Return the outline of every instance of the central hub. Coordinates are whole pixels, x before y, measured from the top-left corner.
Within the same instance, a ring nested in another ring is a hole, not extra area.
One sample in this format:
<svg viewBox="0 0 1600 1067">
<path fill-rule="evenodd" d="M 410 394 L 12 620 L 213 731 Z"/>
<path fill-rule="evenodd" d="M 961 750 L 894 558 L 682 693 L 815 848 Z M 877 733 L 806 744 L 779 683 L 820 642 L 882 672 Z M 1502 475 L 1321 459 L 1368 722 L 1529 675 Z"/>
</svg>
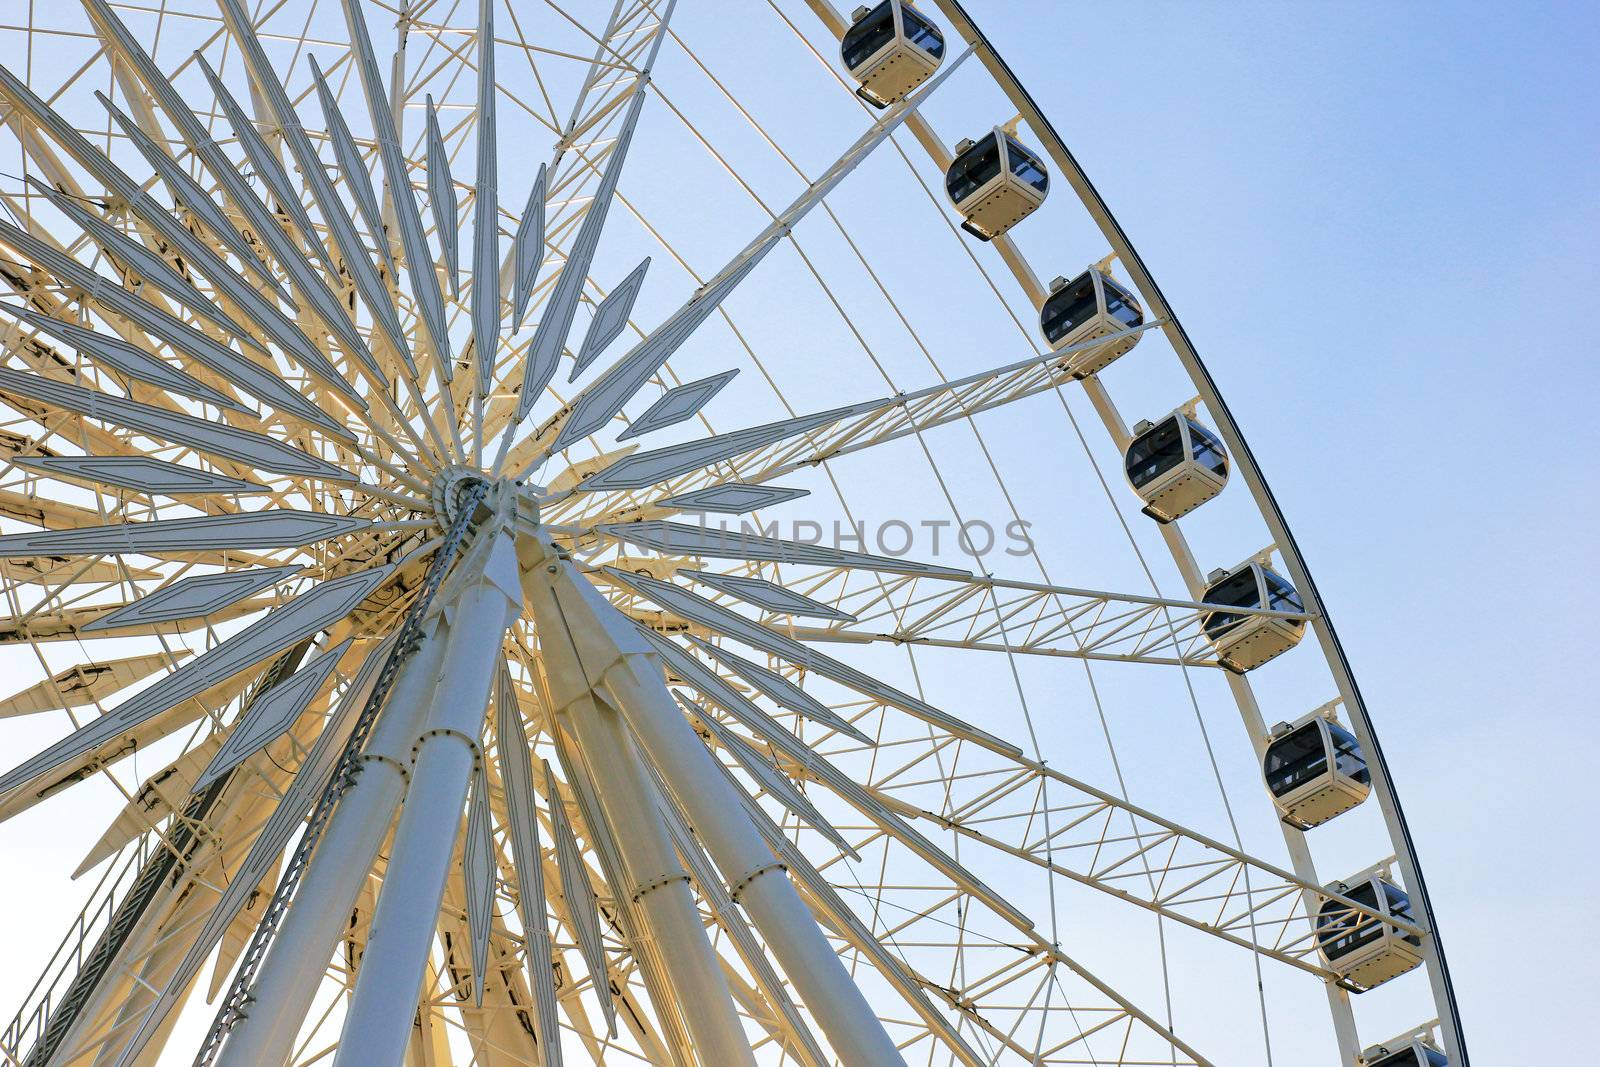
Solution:
<svg viewBox="0 0 1600 1067">
<path fill-rule="evenodd" d="M 494 479 L 479 469 L 459 464 L 453 464 L 440 470 L 433 480 L 430 495 L 436 521 L 441 530 L 449 530 L 459 518 L 464 501 L 475 488 L 483 486 L 495 487 L 485 498 L 485 502 L 491 510 L 507 500 L 506 493 L 515 497 L 514 508 L 524 526 L 537 524 L 539 512 L 536 491 L 519 483 L 515 487 L 508 478 Z"/>
<path fill-rule="evenodd" d="M 441 470 L 432 482 L 431 497 L 437 521 L 442 529 L 449 530 L 458 518 L 463 500 L 473 487 L 489 484 L 491 480 L 477 469 L 461 465 L 451 465 Z"/>
</svg>

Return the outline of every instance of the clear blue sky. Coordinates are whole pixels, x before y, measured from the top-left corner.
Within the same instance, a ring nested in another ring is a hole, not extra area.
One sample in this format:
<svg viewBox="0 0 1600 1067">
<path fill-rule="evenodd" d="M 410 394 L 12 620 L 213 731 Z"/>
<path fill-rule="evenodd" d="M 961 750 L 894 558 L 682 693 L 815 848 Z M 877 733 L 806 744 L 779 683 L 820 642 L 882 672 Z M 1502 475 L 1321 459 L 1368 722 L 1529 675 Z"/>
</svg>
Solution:
<svg viewBox="0 0 1600 1067">
<path fill-rule="evenodd" d="M 1594 114 L 1600 99 L 1600 10 L 1591 4 L 1018 3 L 987 19 L 990 35 L 1057 121 L 1186 322 L 1259 455 L 1320 581 L 1387 743 L 1438 906 L 1479 1064 L 1555 1062 L 1583 1047 L 1595 989 L 1593 756 L 1597 746 L 1594 639 L 1585 623 L 1596 602 L 1596 473 L 1587 439 L 1600 392 L 1595 346 L 1600 333 L 1600 140 Z M 1028 28 L 1031 18 L 1055 22 L 1065 53 Z M 1068 103 L 1092 86 L 1101 112 Z"/>
</svg>

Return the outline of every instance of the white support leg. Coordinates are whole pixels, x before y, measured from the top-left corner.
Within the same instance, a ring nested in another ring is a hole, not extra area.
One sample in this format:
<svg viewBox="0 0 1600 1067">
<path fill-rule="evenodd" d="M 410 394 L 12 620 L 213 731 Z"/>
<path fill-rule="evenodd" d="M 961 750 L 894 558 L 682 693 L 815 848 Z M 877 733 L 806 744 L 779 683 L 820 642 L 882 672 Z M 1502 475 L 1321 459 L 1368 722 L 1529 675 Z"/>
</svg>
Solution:
<svg viewBox="0 0 1600 1067">
<path fill-rule="evenodd" d="M 337 805 L 257 976 L 250 1003 L 219 1053 L 218 1067 L 283 1067 L 320 983 L 309 979 L 326 968 L 404 795 L 411 746 L 428 717 L 449 633 L 441 614 L 425 629 L 420 643 L 402 667 L 366 747 L 360 773 Z"/>
<path fill-rule="evenodd" d="M 629 655 L 606 675 L 603 686 L 616 697 L 632 730 L 683 805 L 696 830 L 729 883 L 730 896 L 746 910 L 843 1063 L 865 1067 L 904 1067 L 904 1062 L 877 1015 L 821 931 L 816 920 L 746 814 L 739 797 L 670 696 L 660 671 L 651 659 Z"/>
<path fill-rule="evenodd" d="M 648 925 L 701 1063 L 723 1066 L 754 1065 L 753 1054 L 695 904 L 688 876 L 676 858 L 662 814 L 654 803 L 654 788 L 619 711 L 596 697 L 594 684 L 621 655 L 617 642 L 627 640 L 633 626 L 619 617 L 602 621 L 581 611 L 584 595 L 599 597 L 586 581 L 555 583 L 571 567 L 548 555 L 545 544 L 524 536 L 517 544 L 525 600 L 539 627 L 542 658 L 550 688 L 552 709 L 563 729 L 571 732 L 586 771 L 595 784 L 607 826 L 622 855 L 632 885 L 616 889 L 629 892 Z M 660 1005 L 665 1016 L 674 1006 Z"/>
<path fill-rule="evenodd" d="M 730 886 L 732 898 L 744 906 L 842 1060 L 850 1065 L 903 1067 L 903 1061 L 876 1014 L 835 953 L 774 856 L 748 818 L 738 797 L 672 700 L 661 675 L 631 623 L 576 572 L 571 563 L 552 554 L 531 537 L 520 540 L 526 597 L 543 634 L 563 633 L 572 649 L 569 688 L 599 689 L 605 699 L 594 703 L 603 710 L 613 703 L 626 718 L 627 726 L 677 795 Z M 586 751 L 608 752 L 580 738 Z"/>
<path fill-rule="evenodd" d="M 707 938 L 686 873 L 674 854 L 661 813 L 654 805 L 650 780 L 618 711 L 590 697 L 576 701 L 561 713 L 574 730 L 585 765 L 596 784 L 609 828 L 622 853 L 632 885 L 617 888 L 629 892 L 644 916 L 670 978 L 701 1063 L 755 1067 L 750 1044 L 737 1017 L 719 961 Z"/>
<path fill-rule="evenodd" d="M 490 689 L 500 662 L 505 631 L 521 604 L 509 538 L 495 532 L 480 572 L 470 578 L 446 611 L 451 630 L 439 676 L 438 696 L 425 729 L 415 740 L 415 759 L 364 956 L 334 1062 L 337 1067 L 402 1063 L 419 990 L 422 984 L 472 769 L 479 756 L 478 743 Z"/>
</svg>

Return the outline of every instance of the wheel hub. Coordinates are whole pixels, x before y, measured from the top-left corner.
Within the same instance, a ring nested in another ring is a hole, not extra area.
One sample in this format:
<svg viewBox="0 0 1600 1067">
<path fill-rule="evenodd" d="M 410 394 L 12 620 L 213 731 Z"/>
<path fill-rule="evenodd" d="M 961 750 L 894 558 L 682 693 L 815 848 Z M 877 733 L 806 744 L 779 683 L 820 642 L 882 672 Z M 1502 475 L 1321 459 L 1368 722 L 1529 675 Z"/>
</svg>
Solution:
<svg viewBox="0 0 1600 1067">
<path fill-rule="evenodd" d="M 450 529 L 459 515 L 462 501 L 473 487 L 486 484 L 490 481 L 481 471 L 461 465 L 451 465 L 441 470 L 435 478 L 431 488 L 431 497 L 436 520 L 442 529 Z"/>
</svg>

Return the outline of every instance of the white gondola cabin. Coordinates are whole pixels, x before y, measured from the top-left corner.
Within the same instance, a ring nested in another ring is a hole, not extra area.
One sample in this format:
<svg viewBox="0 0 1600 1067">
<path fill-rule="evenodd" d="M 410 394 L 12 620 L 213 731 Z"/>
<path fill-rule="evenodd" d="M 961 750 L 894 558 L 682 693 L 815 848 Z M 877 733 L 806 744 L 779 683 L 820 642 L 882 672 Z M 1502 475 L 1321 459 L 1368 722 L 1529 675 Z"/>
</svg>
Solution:
<svg viewBox="0 0 1600 1067">
<path fill-rule="evenodd" d="M 1308 829 L 1328 821 L 1362 803 L 1372 790 L 1370 772 L 1357 738 L 1335 720 L 1317 711 L 1294 724 L 1282 723 L 1274 728 L 1263 758 L 1263 771 L 1268 789 L 1284 821 L 1301 829 Z"/>
<path fill-rule="evenodd" d="M 1353 910 L 1340 899 L 1328 898 L 1320 905 L 1315 922 L 1317 947 L 1326 965 L 1341 976 L 1342 984 L 1360 993 L 1420 966 L 1423 960 L 1419 938 L 1371 915 Z M 1375 871 L 1329 887 L 1332 891 L 1385 917 L 1414 923 L 1409 896 Z"/>
<path fill-rule="evenodd" d="M 1185 515 L 1222 492 L 1228 476 L 1228 462 L 1226 452 L 1219 437 L 1180 410 L 1156 422 L 1142 421 L 1135 426 L 1135 434 L 1125 453 L 1125 472 L 1131 486 L 1145 504 L 1144 513 L 1159 522 L 1166 523 Z"/>
<path fill-rule="evenodd" d="M 859 84 L 857 96 L 880 109 L 901 100 L 936 71 L 944 56 L 945 42 L 939 29 L 904 0 L 885 0 L 875 6 L 856 8 L 850 27 L 841 39 L 841 55 L 844 65 Z"/>
<path fill-rule="evenodd" d="M 1449 1067 L 1449 1059 L 1422 1034 L 1413 1033 L 1367 1048 L 1361 1056 L 1361 1067 Z"/>
<path fill-rule="evenodd" d="M 962 228 L 985 242 L 1000 236 L 1038 208 L 1047 195 L 1049 179 L 1042 160 L 1022 145 L 1006 130 L 998 127 L 976 140 L 964 140 L 956 146 L 956 155 L 946 173 L 946 189 L 952 202 L 963 217 Z"/>
<path fill-rule="evenodd" d="M 1267 662 L 1298 644 L 1305 632 L 1305 620 L 1214 611 L 1203 616 L 1201 623 L 1204 634 L 1213 646 L 1222 665 L 1236 673 L 1243 673 Z M 1281 612 L 1303 612 L 1304 607 L 1291 583 L 1253 559 L 1229 572 L 1218 568 L 1209 575 L 1210 584 L 1202 598 L 1204 603 Z"/>
<path fill-rule="evenodd" d="M 1059 276 L 1051 282 L 1050 293 L 1040 310 L 1040 328 L 1052 348 L 1057 349 L 1101 338 L 1116 338 L 1120 333 L 1129 335 L 1073 355 L 1066 366 L 1079 379 L 1099 372 L 1137 344 L 1141 334 L 1128 332 L 1144 324 L 1142 308 L 1134 295 L 1100 270 L 1091 268 L 1069 281 Z"/>
</svg>

